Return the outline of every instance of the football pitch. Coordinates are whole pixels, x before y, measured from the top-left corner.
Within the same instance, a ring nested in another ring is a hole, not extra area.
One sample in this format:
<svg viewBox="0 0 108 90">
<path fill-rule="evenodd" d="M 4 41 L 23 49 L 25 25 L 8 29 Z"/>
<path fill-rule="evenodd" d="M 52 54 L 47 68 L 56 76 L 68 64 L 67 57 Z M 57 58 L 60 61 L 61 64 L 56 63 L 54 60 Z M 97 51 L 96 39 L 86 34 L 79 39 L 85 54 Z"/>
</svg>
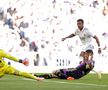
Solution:
<svg viewBox="0 0 108 90">
<path fill-rule="evenodd" d="M 100 81 L 95 74 L 90 74 L 78 80 L 70 80 L 72 81 L 67 80 L 53 79 L 46 79 L 43 81 L 38 81 L 24 78 L 17 76 L 15 76 L 7 75 L 2 78 L 0 78 L 0 90 L 108 90 L 108 74 L 104 74 L 103 73 L 102 78 Z"/>
</svg>

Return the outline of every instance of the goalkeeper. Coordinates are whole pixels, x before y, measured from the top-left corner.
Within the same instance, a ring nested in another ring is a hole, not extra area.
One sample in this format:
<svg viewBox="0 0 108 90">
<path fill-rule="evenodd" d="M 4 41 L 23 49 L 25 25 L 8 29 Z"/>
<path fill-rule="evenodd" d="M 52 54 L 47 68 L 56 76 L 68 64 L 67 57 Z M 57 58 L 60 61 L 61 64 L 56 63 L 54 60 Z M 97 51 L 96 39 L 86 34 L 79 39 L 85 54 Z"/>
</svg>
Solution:
<svg viewBox="0 0 108 90">
<path fill-rule="evenodd" d="M 9 54 L 8 54 L 4 51 L 0 49 L 0 77 L 2 77 L 6 74 L 14 75 L 18 76 L 22 76 L 28 78 L 36 80 L 40 80 L 38 81 L 45 79 L 43 78 L 42 78 L 34 76 L 33 75 L 26 72 L 22 72 L 7 64 L 3 59 L 6 58 L 14 61 L 17 62 L 24 64 L 26 67 L 29 63 L 30 62 L 26 60 L 22 60 L 12 56 Z"/>
</svg>

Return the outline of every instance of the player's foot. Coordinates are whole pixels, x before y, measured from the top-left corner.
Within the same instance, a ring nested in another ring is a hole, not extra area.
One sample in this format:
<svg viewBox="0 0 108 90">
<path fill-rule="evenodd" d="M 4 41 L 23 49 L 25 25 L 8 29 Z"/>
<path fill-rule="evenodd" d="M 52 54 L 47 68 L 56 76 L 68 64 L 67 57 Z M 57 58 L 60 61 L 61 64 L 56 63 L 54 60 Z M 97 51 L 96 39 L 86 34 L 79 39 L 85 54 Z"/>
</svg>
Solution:
<svg viewBox="0 0 108 90">
<path fill-rule="evenodd" d="M 72 77 L 68 77 L 67 80 L 74 80 L 74 78 Z"/>
<path fill-rule="evenodd" d="M 102 78 L 101 73 L 101 71 L 99 71 L 98 73 L 97 71 L 98 78 L 101 79 Z"/>
<path fill-rule="evenodd" d="M 45 79 L 42 77 L 37 77 L 36 80 L 41 81 Z"/>
</svg>

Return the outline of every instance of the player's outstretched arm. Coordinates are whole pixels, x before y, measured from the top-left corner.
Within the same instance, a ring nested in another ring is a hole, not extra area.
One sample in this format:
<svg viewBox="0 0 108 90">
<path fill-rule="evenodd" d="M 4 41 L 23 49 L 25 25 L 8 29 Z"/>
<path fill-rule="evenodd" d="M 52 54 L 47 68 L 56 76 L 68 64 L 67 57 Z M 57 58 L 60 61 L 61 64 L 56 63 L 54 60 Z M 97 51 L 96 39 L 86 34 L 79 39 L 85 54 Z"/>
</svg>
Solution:
<svg viewBox="0 0 108 90">
<path fill-rule="evenodd" d="M 29 61 L 26 57 L 24 60 L 20 59 L 17 58 L 9 54 L 2 50 L 0 52 L 3 56 L 3 58 L 6 58 L 14 61 L 17 62 L 21 63 L 27 66 L 29 65 Z"/>
<path fill-rule="evenodd" d="M 95 39 L 98 46 L 98 52 L 100 55 L 101 51 L 99 38 L 95 35 L 93 38 Z"/>
<path fill-rule="evenodd" d="M 62 41 L 66 40 L 67 38 L 71 38 L 75 36 L 75 34 L 72 34 L 66 37 L 62 38 Z"/>
</svg>

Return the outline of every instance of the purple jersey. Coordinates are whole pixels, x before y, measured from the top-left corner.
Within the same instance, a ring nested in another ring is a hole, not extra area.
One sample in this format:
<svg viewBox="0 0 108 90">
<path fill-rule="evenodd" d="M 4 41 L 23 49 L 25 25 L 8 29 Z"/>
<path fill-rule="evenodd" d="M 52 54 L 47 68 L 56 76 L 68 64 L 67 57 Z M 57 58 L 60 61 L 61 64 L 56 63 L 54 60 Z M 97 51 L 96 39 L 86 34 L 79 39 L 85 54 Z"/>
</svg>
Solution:
<svg viewBox="0 0 108 90">
<path fill-rule="evenodd" d="M 70 76 L 76 79 L 78 79 L 86 75 L 87 74 L 93 69 L 94 65 L 94 61 L 87 61 L 89 62 L 84 62 L 79 65 L 74 69 L 68 70 L 70 69 L 60 69 L 59 72 L 59 77 L 63 79 L 65 79 Z M 91 67 L 92 65 L 92 69 Z"/>
</svg>

